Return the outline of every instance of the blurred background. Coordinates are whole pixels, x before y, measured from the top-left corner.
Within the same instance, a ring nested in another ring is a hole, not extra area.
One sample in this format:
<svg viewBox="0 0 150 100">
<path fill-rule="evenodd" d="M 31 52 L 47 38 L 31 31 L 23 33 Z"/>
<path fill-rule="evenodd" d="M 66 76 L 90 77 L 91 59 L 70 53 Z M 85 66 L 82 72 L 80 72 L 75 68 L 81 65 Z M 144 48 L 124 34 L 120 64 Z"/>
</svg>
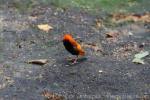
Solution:
<svg viewBox="0 0 150 100">
<path fill-rule="evenodd" d="M 0 7 L 7 7 L 5 6 L 13 7 L 17 8 L 20 11 L 29 11 L 33 8 L 37 6 L 55 6 L 61 8 L 67 8 L 71 7 L 78 8 L 86 9 L 91 11 L 102 12 L 112 13 L 113 12 L 138 12 L 149 11 L 150 9 L 149 4 L 150 6 L 150 1 L 148 0 L 0 0 Z"/>
</svg>

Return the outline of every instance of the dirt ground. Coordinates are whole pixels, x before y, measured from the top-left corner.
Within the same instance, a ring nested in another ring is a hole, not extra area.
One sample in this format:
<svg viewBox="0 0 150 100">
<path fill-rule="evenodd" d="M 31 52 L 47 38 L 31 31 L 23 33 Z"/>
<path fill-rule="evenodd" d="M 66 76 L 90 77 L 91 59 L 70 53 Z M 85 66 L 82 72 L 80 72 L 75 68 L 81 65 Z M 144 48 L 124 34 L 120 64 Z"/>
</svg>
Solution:
<svg viewBox="0 0 150 100">
<path fill-rule="evenodd" d="M 141 50 L 150 51 L 150 23 L 134 22 L 130 22 L 112 26 L 105 22 L 107 15 L 101 15 L 89 13 L 85 11 L 78 10 L 72 9 L 58 9 L 54 7 L 38 7 L 27 13 L 19 13 L 13 8 L 1 9 L 0 12 L 0 78 L 0 100 L 44 100 L 45 97 L 41 93 L 46 90 L 52 93 L 63 96 L 67 100 L 150 100 L 150 56 L 144 57 L 145 64 L 136 64 L 132 62 L 133 56 Z M 82 58 L 78 59 L 78 63 L 73 65 L 66 59 L 70 56 L 73 57 L 64 48 L 61 40 L 62 40 L 63 33 L 68 33 L 72 34 L 74 38 L 82 44 L 86 52 L 86 56 Z M 44 65 L 29 64 L 25 62 L 34 59 L 48 59 L 48 63 Z M 47 33 L 40 30 L 37 27 L 38 24 L 44 24 L 46 23 L 50 25 L 54 28 Z M 109 38 L 105 33 L 112 32 L 117 33 L 117 36 Z M 96 19 L 101 20 L 97 23 Z M 95 25 L 100 24 L 102 25 Z"/>
</svg>

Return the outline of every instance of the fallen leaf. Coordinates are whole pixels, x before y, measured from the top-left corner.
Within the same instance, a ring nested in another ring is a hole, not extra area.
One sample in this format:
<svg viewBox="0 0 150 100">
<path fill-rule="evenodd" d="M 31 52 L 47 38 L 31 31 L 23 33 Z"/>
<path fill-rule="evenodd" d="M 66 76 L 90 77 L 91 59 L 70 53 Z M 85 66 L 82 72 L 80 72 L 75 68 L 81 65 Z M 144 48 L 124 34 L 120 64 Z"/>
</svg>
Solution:
<svg viewBox="0 0 150 100">
<path fill-rule="evenodd" d="M 142 51 L 139 53 L 135 54 L 134 59 L 133 58 L 132 62 L 140 64 L 145 64 L 143 58 L 149 55 L 149 52 L 147 51 Z"/>
<path fill-rule="evenodd" d="M 106 32 L 108 33 L 104 33 L 106 34 L 106 38 L 114 38 L 118 37 L 119 33 L 117 32 Z"/>
<path fill-rule="evenodd" d="M 83 43 L 85 44 L 82 43 L 82 46 L 85 48 L 90 48 L 94 50 L 92 51 L 99 52 L 97 51 L 103 52 L 102 48 L 99 46 L 93 43 L 85 43 L 87 44 Z"/>
<path fill-rule="evenodd" d="M 29 16 L 28 19 L 32 21 L 34 21 L 39 17 L 35 16 Z"/>
<path fill-rule="evenodd" d="M 41 25 L 37 25 L 37 26 L 39 29 L 48 33 L 50 29 L 51 31 L 53 29 L 53 27 L 47 24 L 39 24 Z"/>
<path fill-rule="evenodd" d="M 43 96 L 48 100 L 64 100 L 64 97 L 53 93 L 46 90 L 45 89 L 42 93 L 42 97 Z"/>
<path fill-rule="evenodd" d="M 145 64 L 144 60 L 142 59 L 134 58 L 132 62 L 134 63 L 141 64 Z"/>
<path fill-rule="evenodd" d="M 147 94 L 142 96 L 141 95 L 140 100 L 149 100 L 150 99 L 150 95 Z"/>
<path fill-rule="evenodd" d="M 49 61 L 47 59 L 38 59 L 34 60 L 30 60 L 26 62 L 30 64 L 34 64 L 43 65 L 45 64 Z"/>
<path fill-rule="evenodd" d="M 6 88 L 8 86 L 4 83 L 2 84 L 0 84 L 0 90 Z"/>
<path fill-rule="evenodd" d="M 102 70 L 97 71 L 100 73 L 101 73 L 104 71 Z"/>
<path fill-rule="evenodd" d="M 120 34 L 119 32 L 115 31 L 111 31 L 106 33 L 105 32 L 106 38 L 107 40 L 112 43 L 113 42 L 117 42 L 118 38 Z"/>
<path fill-rule="evenodd" d="M 96 28 L 101 28 L 103 25 L 102 21 L 100 19 L 96 19 L 95 22 L 96 24 Z"/>
<path fill-rule="evenodd" d="M 137 58 L 141 59 L 149 55 L 149 52 L 147 51 L 141 51 L 141 52 L 135 55 L 134 57 Z"/>
<path fill-rule="evenodd" d="M 150 20 L 150 13 L 138 14 L 133 13 L 135 14 L 126 14 L 128 15 L 120 13 L 118 14 L 113 14 L 112 17 L 112 21 L 116 23 L 118 23 L 127 21 L 131 21 L 138 22 L 139 21 L 144 22 L 148 22 L 149 24 Z"/>
<path fill-rule="evenodd" d="M 132 36 L 134 34 L 132 32 L 128 32 L 128 35 Z"/>
</svg>

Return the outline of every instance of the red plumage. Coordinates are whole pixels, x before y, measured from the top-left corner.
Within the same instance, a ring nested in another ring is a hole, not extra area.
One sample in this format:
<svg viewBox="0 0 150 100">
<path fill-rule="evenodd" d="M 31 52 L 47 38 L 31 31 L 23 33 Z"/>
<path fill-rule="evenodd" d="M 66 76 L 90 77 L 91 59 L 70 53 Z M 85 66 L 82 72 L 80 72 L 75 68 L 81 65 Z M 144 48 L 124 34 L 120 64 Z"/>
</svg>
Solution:
<svg viewBox="0 0 150 100">
<path fill-rule="evenodd" d="M 68 52 L 70 52 L 72 55 L 76 55 L 78 58 L 79 54 L 80 56 L 84 56 L 85 55 L 85 51 L 82 49 L 80 44 L 74 40 L 70 34 L 65 34 L 63 38 L 63 42 L 64 46 Z"/>
</svg>

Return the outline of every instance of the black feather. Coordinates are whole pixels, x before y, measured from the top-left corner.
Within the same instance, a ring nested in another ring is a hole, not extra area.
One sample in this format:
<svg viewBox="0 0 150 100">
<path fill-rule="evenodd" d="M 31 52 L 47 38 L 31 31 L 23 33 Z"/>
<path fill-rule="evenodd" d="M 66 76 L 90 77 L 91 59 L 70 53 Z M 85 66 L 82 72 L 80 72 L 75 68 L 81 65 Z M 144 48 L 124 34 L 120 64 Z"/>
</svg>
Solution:
<svg viewBox="0 0 150 100">
<path fill-rule="evenodd" d="M 72 43 L 68 40 L 64 40 L 63 43 L 67 51 L 71 53 L 73 55 L 78 55 L 79 53 L 79 52 L 75 46 L 72 45 L 74 44 L 70 44 Z"/>
</svg>

